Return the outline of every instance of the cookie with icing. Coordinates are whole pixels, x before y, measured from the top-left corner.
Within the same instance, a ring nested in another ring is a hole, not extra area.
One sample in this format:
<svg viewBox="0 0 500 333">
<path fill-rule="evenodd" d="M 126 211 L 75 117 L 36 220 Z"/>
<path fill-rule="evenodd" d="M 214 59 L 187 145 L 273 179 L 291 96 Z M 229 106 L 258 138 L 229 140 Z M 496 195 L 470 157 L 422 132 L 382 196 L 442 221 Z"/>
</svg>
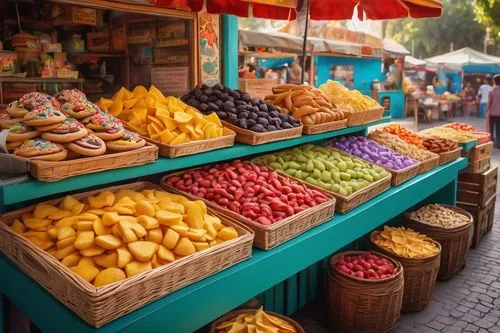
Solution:
<svg viewBox="0 0 500 333">
<path fill-rule="evenodd" d="M 133 150 L 138 149 L 146 145 L 146 141 L 137 134 L 131 131 L 125 130 L 123 137 L 117 140 L 107 141 L 106 145 L 109 150 L 117 151 L 117 152 Z"/>
<path fill-rule="evenodd" d="M 93 115 L 99 112 L 100 110 L 96 105 L 87 100 L 86 95 L 76 89 L 67 90 L 63 90 L 55 96 L 61 105 L 60 110 L 66 115 L 73 118 L 80 120 Z"/>
<path fill-rule="evenodd" d="M 30 111 L 40 106 L 49 105 L 57 108 L 60 106 L 57 100 L 53 97 L 47 94 L 39 92 L 33 92 L 26 94 L 21 97 L 18 102 L 26 109 Z"/>
<path fill-rule="evenodd" d="M 0 125 L 3 129 L 7 129 L 16 124 L 21 123 L 22 123 L 23 119 L 24 118 L 15 118 L 6 113 L 0 115 Z"/>
<path fill-rule="evenodd" d="M 14 101 L 7 106 L 6 110 L 9 115 L 14 118 L 22 118 L 30 111 L 25 108 L 23 104 L 22 104 L 18 101 Z"/>
<path fill-rule="evenodd" d="M 54 161 L 60 161 L 66 158 L 67 154 L 67 150 L 63 146 L 41 138 L 36 138 L 27 140 L 19 147 L 13 152 L 17 156 L 28 158 L 35 160 Z"/>
<path fill-rule="evenodd" d="M 97 137 L 94 133 L 89 133 L 85 136 L 66 145 L 66 148 L 69 150 L 84 156 L 96 156 L 104 154 L 106 151 L 106 145 L 103 140 Z"/>
<path fill-rule="evenodd" d="M 87 135 L 88 131 L 83 124 L 81 124 L 78 120 L 71 118 L 67 118 L 61 122 L 60 122 L 58 126 L 50 130 L 43 133 L 42 138 L 49 140 L 56 143 L 66 143 L 74 141 L 79 139 Z"/>
<path fill-rule="evenodd" d="M 116 140 L 122 137 L 124 133 L 124 129 L 123 125 L 120 120 L 110 115 L 103 112 L 99 112 L 92 116 L 86 118 L 82 120 L 82 123 L 89 129 L 93 131 L 95 135 L 104 140 Z"/>
<path fill-rule="evenodd" d="M 23 123 L 19 123 L 14 125 L 9 128 L 9 132 L 7 134 L 7 141 L 23 141 L 25 140 L 34 138 L 39 136 L 40 132 L 27 125 Z"/>
<path fill-rule="evenodd" d="M 6 143 L 6 147 L 9 152 L 11 153 L 17 148 L 21 146 L 24 142 L 24 140 L 20 140 L 22 141 L 11 141 Z"/>
<path fill-rule="evenodd" d="M 65 115 L 51 105 L 46 104 L 44 105 L 38 106 L 34 109 L 25 115 L 23 119 L 24 123 L 30 126 L 36 126 L 34 127 L 56 124 L 61 122 L 66 119 Z"/>
</svg>

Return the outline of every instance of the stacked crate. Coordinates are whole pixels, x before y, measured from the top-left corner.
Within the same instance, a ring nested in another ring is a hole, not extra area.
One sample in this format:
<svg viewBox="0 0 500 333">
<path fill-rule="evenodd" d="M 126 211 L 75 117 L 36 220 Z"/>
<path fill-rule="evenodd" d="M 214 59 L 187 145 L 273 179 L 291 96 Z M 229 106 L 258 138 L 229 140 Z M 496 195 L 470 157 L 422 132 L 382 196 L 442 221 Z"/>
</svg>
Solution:
<svg viewBox="0 0 500 333">
<path fill-rule="evenodd" d="M 484 172 L 490 169 L 491 163 L 491 154 L 493 150 L 493 144 L 492 140 L 487 142 L 478 144 L 477 146 L 469 151 L 463 151 L 462 156 L 469 159 L 469 164 L 465 172 L 468 173 L 479 174 Z"/>
</svg>

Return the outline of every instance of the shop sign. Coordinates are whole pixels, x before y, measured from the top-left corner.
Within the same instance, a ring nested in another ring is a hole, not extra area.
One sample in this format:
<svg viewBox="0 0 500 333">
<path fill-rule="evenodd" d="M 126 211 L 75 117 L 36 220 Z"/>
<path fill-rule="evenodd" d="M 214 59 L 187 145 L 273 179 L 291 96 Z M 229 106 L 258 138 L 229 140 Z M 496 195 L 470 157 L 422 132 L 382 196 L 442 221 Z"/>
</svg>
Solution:
<svg viewBox="0 0 500 333">
<path fill-rule="evenodd" d="M 153 67 L 151 71 L 151 83 L 160 90 L 163 94 L 171 94 L 173 95 L 186 93 L 189 89 L 189 67 Z"/>
<path fill-rule="evenodd" d="M 220 16 L 207 13 L 206 11 L 201 11 L 198 16 L 199 28 L 199 38 L 200 62 L 201 82 L 210 85 L 212 85 L 221 82 L 220 65 Z"/>
<path fill-rule="evenodd" d="M 242 1 L 252 3 L 268 5 L 282 7 L 292 8 L 296 8 L 297 6 L 297 0 L 239 0 Z"/>
</svg>

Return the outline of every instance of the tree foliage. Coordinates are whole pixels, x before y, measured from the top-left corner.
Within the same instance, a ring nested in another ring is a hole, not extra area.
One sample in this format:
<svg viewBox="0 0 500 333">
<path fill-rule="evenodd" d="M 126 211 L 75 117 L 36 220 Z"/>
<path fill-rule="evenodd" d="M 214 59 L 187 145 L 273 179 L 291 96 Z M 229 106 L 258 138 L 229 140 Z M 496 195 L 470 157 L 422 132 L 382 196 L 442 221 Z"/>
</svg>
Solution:
<svg viewBox="0 0 500 333">
<path fill-rule="evenodd" d="M 497 37 L 500 30 L 500 0 L 474 0 L 474 11 L 476 18 L 483 26 L 491 28 Z"/>
</svg>

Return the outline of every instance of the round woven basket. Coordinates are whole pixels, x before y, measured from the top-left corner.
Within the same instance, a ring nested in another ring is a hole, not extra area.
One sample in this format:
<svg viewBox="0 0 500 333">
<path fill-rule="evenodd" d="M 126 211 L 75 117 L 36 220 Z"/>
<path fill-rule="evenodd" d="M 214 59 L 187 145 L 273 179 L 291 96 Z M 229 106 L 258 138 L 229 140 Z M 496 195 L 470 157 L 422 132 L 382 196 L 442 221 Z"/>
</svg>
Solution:
<svg viewBox="0 0 500 333">
<path fill-rule="evenodd" d="M 405 213 L 407 221 L 407 226 L 417 231 L 425 234 L 434 240 L 440 243 L 441 247 L 441 258 L 440 267 L 438 275 L 438 279 L 443 280 L 449 279 L 461 270 L 465 264 L 470 243 L 470 234 L 473 223 L 473 218 L 471 214 L 464 210 L 453 206 L 441 205 L 465 216 L 470 220 L 467 224 L 454 228 L 447 228 L 431 225 L 421 221 L 409 218 L 409 212 Z"/>
<path fill-rule="evenodd" d="M 383 253 L 397 261 L 402 265 L 404 272 L 404 291 L 401 312 L 413 312 L 422 310 L 430 301 L 432 296 L 432 292 L 436 282 L 440 264 L 441 247 L 439 243 L 434 241 L 440 251 L 435 256 L 424 258 L 408 258 L 397 255 L 378 246 L 373 241 L 373 237 L 381 232 L 377 230 L 370 233 L 370 245 L 375 251 Z"/>
<path fill-rule="evenodd" d="M 403 268 L 399 262 L 385 255 L 374 252 L 373 253 L 390 261 L 396 267 L 397 275 L 381 280 L 369 280 L 357 278 L 349 275 L 336 269 L 335 264 L 341 255 L 356 255 L 368 253 L 364 251 L 350 251 L 335 255 L 330 259 L 329 282 L 328 316 L 330 320 L 332 332 L 355 333 L 379 333 L 392 332 L 400 315 L 403 296 Z"/>
<path fill-rule="evenodd" d="M 240 309 L 229 312 L 223 316 L 214 321 L 210 326 L 208 333 L 217 333 L 215 327 L 220 323 L 231 319 L 236 317 L 241 314 L 251 314 L 256 312 L 256 309 Z M 268 311 L 265 311 L 266 313 L 279 318 L 286 321 L 296 329 L 297 333 L 305 333 L 304 328 L 296 322 L 290 318 L 277 313 L 272 312 Z"/>
</svg>

